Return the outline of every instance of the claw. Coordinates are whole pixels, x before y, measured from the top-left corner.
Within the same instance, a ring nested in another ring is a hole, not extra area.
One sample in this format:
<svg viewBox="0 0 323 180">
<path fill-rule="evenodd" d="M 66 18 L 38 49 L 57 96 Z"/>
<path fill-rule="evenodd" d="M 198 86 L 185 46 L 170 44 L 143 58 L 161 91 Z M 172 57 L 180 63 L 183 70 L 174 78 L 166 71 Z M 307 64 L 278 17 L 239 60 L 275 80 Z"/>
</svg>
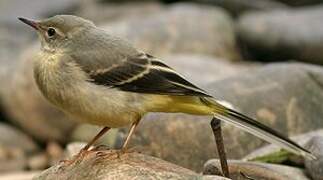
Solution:
<svg viewBox="0 0 323 180">
<path fill-rule="evenodd" d="M 62 160 L 59 162 L 64 164 L 60 167 L 63 167 L 61 168 L 69 166 L 77 162 L 81 162 L 88 153 L 92 151 L 91 150 L 87 150 L 81 149 L 78 154 L 74 155 L 71 159 L 63 160 Z"/>
</svg>

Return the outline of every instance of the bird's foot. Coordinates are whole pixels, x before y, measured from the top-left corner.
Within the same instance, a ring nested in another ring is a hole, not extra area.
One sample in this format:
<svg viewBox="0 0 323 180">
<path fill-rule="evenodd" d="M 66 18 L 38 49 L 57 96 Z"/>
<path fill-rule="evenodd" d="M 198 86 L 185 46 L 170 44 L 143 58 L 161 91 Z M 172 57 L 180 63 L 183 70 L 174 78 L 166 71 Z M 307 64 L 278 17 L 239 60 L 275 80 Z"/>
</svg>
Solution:
<svg viewBox="0 0 323 180">
<path fill-rule="evenodd" d="M 79 162 L 83 160 L 84 158 L 85 157 L 90 153 L 96 150 L 97 149 L 96 147 L 94 148 L 89 150 L 87 149 L 82 149 L 75 155 L 71 157 L 73 158 L 69 159 L 61 160 L 60 163 L 62 163 L 62 167 L 66 167 L 71 165 L 77 162 Z"/>
<path fill-rule="evenodd" d="M 122 155 L 126 153 L 127 149 L 128 148 L 121 148 L 121 149 L 116 151 L 117 156 L 119 159 Z"/>
<path fill-rule="evenodd" d="M 123 155 L 127 153 L 131 153 L 136 152 L 136 149 L 134 148 L 121 148 L 120 150 L 117 150 L 116 154 L 117 152 L 117 155 L 118 159 L 119 158 Z"/>
</svg>

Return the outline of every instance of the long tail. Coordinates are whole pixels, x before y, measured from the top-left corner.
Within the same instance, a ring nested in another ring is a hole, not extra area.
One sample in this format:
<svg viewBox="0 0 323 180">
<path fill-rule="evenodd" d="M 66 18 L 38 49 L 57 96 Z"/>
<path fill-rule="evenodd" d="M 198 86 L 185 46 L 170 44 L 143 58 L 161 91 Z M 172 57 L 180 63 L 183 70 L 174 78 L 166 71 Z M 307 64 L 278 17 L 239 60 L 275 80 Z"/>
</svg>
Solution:
<svg viewBox="0 0 323 180">
<path fill-rule="evenodd" d="M 214 109 L 214 116 L 226 122 L 230 123 L 243 129 L 267 141 L 271 143 L 276 144 L 296 154 L 299 154 L 307 158 L 312 159 L 316 159 L 316 157 L 310 152 L 280 133 L 264 125 L 259 122 L 240 113 L 236 111 L 226 107 L 215 101 L 208 98 L 202 98 L 203 102 Z"/>
</svg>

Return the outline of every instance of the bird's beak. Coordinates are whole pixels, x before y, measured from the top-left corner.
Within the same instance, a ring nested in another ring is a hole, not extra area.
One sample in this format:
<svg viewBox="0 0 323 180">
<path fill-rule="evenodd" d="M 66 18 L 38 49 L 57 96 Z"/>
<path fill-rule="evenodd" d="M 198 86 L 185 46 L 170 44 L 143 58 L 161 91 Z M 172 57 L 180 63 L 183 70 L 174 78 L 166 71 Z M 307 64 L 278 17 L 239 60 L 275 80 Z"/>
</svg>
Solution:
<svg viewBox="0 0 323 180">
<path fill-rule="evenodd" d="M 21 17 L 17 18 L 24 23 L 32 27 L 37 30 L 41 29 L 40 28 L 39 24 L 35 21 L 26 19 Z"/>
</svg>

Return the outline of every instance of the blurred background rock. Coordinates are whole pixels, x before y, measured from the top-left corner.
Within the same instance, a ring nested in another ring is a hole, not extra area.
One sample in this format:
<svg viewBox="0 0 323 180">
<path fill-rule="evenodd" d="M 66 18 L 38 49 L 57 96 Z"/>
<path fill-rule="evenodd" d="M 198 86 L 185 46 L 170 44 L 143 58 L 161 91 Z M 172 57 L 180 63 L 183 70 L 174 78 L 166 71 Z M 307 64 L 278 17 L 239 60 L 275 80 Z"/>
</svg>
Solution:
<svg viewBox="0 0 323 180">
<path fill-rule="evenodd" d="M 42 97 L 33 80 L 31 62 L 39 46 L 36 35 L 30 28 L 18 22 L 17 17 L 21 16 L 34 19 L 40 19 L 59 14 L 73 14 L 92 20 L 100 27 L 115 35 L 126 38 L 139 48 L 162 59 L 196 84 L 202 87 L 218 98 L 228 101 L 238 110 L 253 117 L 287 135 L 296 135 L 306 133 L 302 136 L 309 137 L 323 126 L 323 70 L 322 66 L 323 62 L 323 2 L 319 0 L 194 0 L 188 1 L 166 0 L 138 0 L 134 1 L 100 0 L 89 1 L 85 0 L 0 0 L 0 169 L 0 179 L 20 178 L 29 179 L 36 173 L 57 163 L 64 155 L 64 150 L 67 145 L 74 142 L 86 142 L 96 134 L 100 128 L 94 126 L 78 124 L 53 107 Z M 198 173 L 204 171 L 206 167 L 218 167 L 218 162 L 208 159 L 217 158 L 212 132 L 209 126 L 210 118 L 178 114 L 155 113 L 147 115 L 141 123 L 130 145 L 139 149 L 144 153 L 158 157 Z M 224 140 L 229 158 L 239 160 L 264 145 L 264 141 L 224 123 Z M 321 160 L 316 162 L 297 160 L 293 156 L 293 163 L 289 164 L 284 161 L 278 161 L 289 168 L 294 168 L 295 176 L 316 179 L 322 178 Z M 124 140 L 127 127 L 110 131 L 100 142 L 114 148 L 118 148 Z M 321 157 L 323 152 L 322 138 L 313 138 L 306 144 Z M 259 170 L 268 165 L 243 163 L 232 161 L 232 167 Z M 275 165 L 263 174 L 254 174 L 254 177 L 264 177 L 275 172 L 278 177 L 289 177 L 293 175 L 281 173 Z M 268 154 L 260 153 L 262 158 Z"/>
</svg>

